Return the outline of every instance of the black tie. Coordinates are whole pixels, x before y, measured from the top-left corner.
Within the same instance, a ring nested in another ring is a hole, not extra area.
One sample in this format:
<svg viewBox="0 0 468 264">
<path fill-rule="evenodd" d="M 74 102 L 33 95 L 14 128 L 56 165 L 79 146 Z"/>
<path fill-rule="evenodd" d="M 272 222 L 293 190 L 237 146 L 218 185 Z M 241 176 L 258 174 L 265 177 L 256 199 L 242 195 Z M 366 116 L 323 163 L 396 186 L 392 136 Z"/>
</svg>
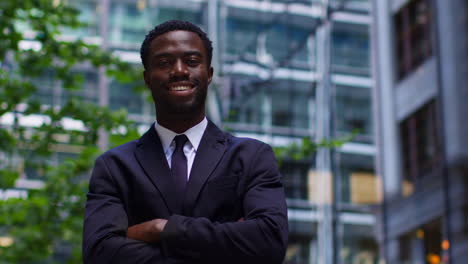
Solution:
<svg viewBox="0 0 468 264">
<path fill-rule="evenodd" d="M 172 155 L 171 164 L 171 169 L 172 175 L 174 179 L 176 189 L 179 194 L 184 194 L 187 181 L 187 159 L 184 153 L 183 148 L 188 139 L 186 135 L 177 135 L 174 139 L 176 145 L 174 151 Z"/>
</svg>

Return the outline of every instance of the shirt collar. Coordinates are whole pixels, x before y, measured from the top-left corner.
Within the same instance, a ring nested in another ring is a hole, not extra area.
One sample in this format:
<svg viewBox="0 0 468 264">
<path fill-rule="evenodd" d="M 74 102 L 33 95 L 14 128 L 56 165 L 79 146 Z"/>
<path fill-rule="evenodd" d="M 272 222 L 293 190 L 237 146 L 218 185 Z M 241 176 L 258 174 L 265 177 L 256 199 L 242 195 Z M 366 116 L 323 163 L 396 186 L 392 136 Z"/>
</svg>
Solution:
<svg viewBox="0 0 468 264">
<path fill-rule="evenodd" d="M 182 133 L 178 134 L 160 125 L 156 121 L 154 125 L 157 132 L 159 136 L 165 153 L 166 153 L 170 146 L 175 136 L 182 134 L 185 134 L 196 152 L 197 150 L 204 132 L 207 126 L 208 122 L 206 116 L 201 122 Z"/>
</svg>

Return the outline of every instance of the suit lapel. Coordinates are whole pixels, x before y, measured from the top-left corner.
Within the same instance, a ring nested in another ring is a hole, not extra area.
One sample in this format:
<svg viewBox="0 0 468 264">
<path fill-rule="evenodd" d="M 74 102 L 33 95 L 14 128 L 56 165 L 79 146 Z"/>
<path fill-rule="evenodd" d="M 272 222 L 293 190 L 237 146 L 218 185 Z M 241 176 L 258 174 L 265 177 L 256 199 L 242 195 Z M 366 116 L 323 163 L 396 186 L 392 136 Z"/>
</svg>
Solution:
<svg viewBox="0 0 468 264">
<path fill-rule="evenodd" d="M 169 210 L 170 214 L 177 212 L 177 202 L 180 197 L 177 197 L 173 189 L 174 184 L 171 175 L 169 166 L 168 166 L 161 142 L 153 126 L 140 138 L 137 148 L 135 151 L 135 155 L 138 161 L 155 187 L 158 189 Z"/>
<path fill-rule="evenodd" d="M 183 211 L 185 215 L 190 215 L 199 194 L 203 186 L 222 157 L 222 156 L 226 150 L 226 142 L 225 136 L 222 131 L 218 128 L 210 121 L 208 121 L 208 125 L 200 142 L 191 171 L 183 205 Z"/>
</svg>

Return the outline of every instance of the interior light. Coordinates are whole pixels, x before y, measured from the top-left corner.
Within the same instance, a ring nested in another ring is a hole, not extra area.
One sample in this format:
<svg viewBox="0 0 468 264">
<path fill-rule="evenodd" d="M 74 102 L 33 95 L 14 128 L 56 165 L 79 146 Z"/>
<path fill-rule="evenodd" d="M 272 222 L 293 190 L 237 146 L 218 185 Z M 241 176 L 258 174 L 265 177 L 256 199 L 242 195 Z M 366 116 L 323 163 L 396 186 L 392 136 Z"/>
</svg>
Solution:
<svg viewBox="0 0 468 264">
<path fill-rule="evenodd" d="M 443 250 L 448 250 L 450 247 L 450 242 L 446 239 L 442 241 L 441 246 Z"/>
<path fill-rule="evenodd" d="M 416 232 L 416 237 L 420 239 L 423 239 L 424 237 L 424 231 L 422 229 L 418 229 Z"/>
<path fill-rule="evenodd" d="M 429 264 L 440 264 L 441 260 L 440 256 L 436 254 L 430 253 L 429 253 L 426 258 Z"/>
</svg>

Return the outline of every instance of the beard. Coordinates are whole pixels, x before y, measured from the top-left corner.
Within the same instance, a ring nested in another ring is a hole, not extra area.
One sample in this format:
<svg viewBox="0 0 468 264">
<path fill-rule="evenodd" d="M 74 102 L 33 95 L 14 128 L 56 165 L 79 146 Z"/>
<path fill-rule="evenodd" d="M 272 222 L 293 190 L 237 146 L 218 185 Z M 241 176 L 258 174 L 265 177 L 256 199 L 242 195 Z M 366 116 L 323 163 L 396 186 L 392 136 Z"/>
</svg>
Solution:
<svg viewBox="0 0 468 264">
<path fill-rule="evenodd" d="M 194 95 L 194 97 L 189 101 L 180 103 L 180 102 L 175 103 L 170 100 L 164 100 L 159 103 L 164 110 L 163 111 L 173 114 L 182 114 L 187 115 L 197 113 L 204 110 L 207 94 L 206 90 L 202 91 L 198 90 Z"/>
<path fill-rule="evenodd" d="M 194 93 L 190 99 L 182 101 L 177 98 L 166 93 L 158 94 L 152 93 L 153 99 L 155 103 L 156 113 L 165 114 L 163 115 L 174 117 L 189 117 L 192 115 L 196 115 L 201 112 L 205 110 L 205 104 L 207 96 L 207 90 L 206 83 L 204 87 L 198 82 L 193 82 L 196 84 Z"/>
</svg>

